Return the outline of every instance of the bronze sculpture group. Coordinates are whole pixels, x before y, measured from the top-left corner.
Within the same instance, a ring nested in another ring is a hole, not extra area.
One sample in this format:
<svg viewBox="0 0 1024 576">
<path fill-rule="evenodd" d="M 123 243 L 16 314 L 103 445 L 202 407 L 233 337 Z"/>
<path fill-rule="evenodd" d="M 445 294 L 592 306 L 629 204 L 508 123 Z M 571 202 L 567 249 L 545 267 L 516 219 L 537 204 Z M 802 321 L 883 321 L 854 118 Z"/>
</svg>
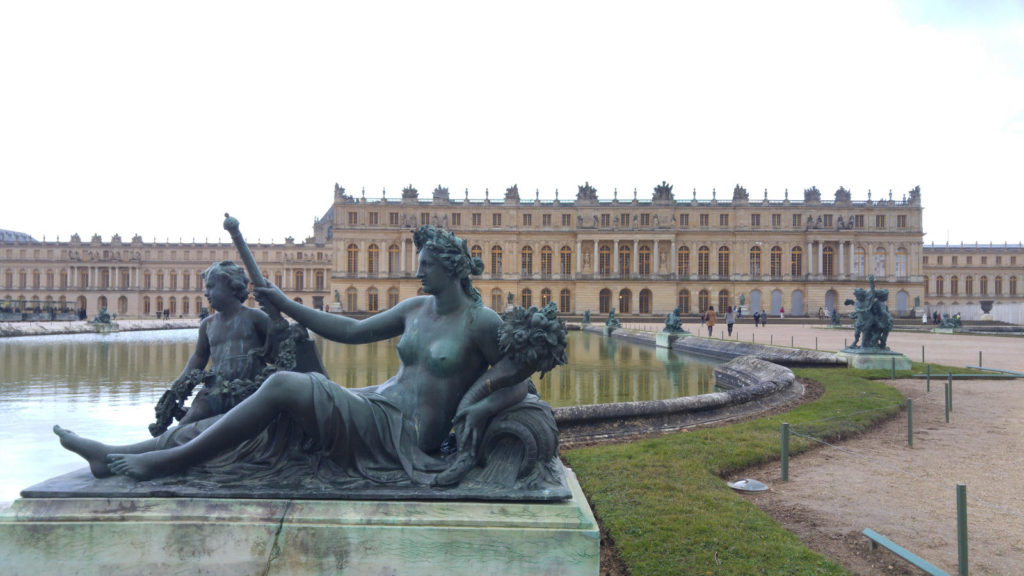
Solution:
<svg viewBox="0 0 1024 576">
<path fill-rule="evenodd" d="M 875 288 L 874 276 L 869 276 L 869 289 L 857 288 L 854 291 L 855 300 L 848 299 L 843 303 L 854 306 L 854 311 L 848 315 L 854 320 L 854 342 L 847 349 L 867 352 L 888 350 L 886 343 L 889 333 L 894 325 L 894 320 L 887 307 L 888 290 Z"/>
<path fill-rule="evenodd" d="M 529 377 L 565 362 L 565 327 L 552 303 L 540 310 L 515 308 L 502 317 L 483 305 L 470 277 L 484 271 L 482 259 L 471 257 L 465 242 L 450 232 L 425 225 L 414 232 L 422 294 L 364 320 L 318 311 L 293 301 L 259 274 L 232 218 L 225 221 L 254 280 L 254 293 L 270 314 L 241 305 L 241 268 L 229 263 L 216 264 L 205 272 L 206 296 L 217 313 L 201 322 L 196 352 L 163 400 L 164 416 L 152 430 L 158 437 L 128 445 L 106 445 L 55 426 L 63 446 L 85 458 L 97 478 L 117 474 L 138 480 L 196 474 L 213 481 L 312 475 L 326 482 L 355 487 L 422 486 L 442 487 L 471 482 L 495 484 L 495 489 L 541 489 L 560 482 L 557 457 L 558 435 L 550 407 L 538 398 Z M 330 381 L 319 364 L 295 346 L 307 329 L 336 343 L 357 344 L 396 338 L 401 367 L 388 381 L 367 388 L 345 389 Z M 204 386 L 186 411 L 182 403 L 197 384 Z M 299 324 L 280 326 L 282 312 Z M 166 432 L 167 414 L 181 421 Z"/>
</svg>

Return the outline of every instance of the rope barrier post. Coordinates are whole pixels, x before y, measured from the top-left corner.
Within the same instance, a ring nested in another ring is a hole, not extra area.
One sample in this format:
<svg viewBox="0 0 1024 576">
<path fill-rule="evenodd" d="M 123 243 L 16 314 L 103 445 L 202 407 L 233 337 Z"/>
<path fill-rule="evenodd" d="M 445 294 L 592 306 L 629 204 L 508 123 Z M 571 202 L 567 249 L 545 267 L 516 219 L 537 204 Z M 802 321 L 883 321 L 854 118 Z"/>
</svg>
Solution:
<svg viewBox="0 0 1024 576">
<path fill-rule="evenodd" d="M 948 375 L 948 399 L 949 411 L 952 412 L 953 410 L 953 382 L 952 375 L 950 372 Z"/>
<path fill-rule="evenodd" d="M 929 363 L 926 367 L 926 392 L 930 392 L 930 365 Z"/>
<path fill-rule="evenodd" d="M 979 368 L 983 367 L 982 358 L 982 352 L 983 351 L 979 350 L 978 355 L 979 356 L 978 365 Z"/>
<path fill-rule="evenodd" d="M 907 438 L 909 447 L 913 448 L 913 416 L 912 399 L 908 399 L 907 402 L 908 435 Z"/>
<path fill-rule="evenodd" d="M 922 358 L 921 362 L 924 363 L 925 363 L 925 347 L 926 346 L 922 345 L 922 351 L 921 349 Z"/>
<path fill-rule="evenodd" d="M 815 350 L 818 350 L 818 338 L 816 335 L 815 340 Z"/>
<path fill-rule="evenodd" d="M 780 456 L 781 464 L 781 480 L 788 483 L 789 477 L 789 438 L 790 432 L 788 423 L 783 422 L 781 426 L 781 452 Z"/>
<path fill-rule="evenodd" d="M 968 576 L 968 558 L 967 535 L 966 500 L 966 485 L 962 483 L 958 483 L 956 489 L 957 515 L 957 538 L 958 560 L 958 570 L 960 576 Z"/>
<path fill-rule="evenodd" d="M 848 347 L 847 340 L 847 338 L 844 338 L 844 348 Z"/>
<path fill-rule="evenodd" d="M 773 334 L 771 334 L 770 337 L 770 345 L 773 345 Z"/>
<path fill-rule="evenodd" d="M 948 379 L 944 388 L 945 412 L 945 422 L 949 423 L 950 402 L 949 398 L 950 394 L 950 382 Z"/>
<path fill-rule="evenodd" d="M 794 337 L 795 336 L 791 335 L 791 347 L 794 347 Z"/>
</svg>

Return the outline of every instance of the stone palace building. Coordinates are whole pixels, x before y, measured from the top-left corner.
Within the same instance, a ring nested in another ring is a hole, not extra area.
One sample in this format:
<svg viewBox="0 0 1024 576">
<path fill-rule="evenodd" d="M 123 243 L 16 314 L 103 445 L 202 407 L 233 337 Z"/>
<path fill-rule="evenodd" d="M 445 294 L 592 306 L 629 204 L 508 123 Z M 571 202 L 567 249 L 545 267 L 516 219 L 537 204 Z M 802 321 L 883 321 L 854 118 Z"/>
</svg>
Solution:
<svg viewBox="0 0 1024 576">
<path fill-rule="evenodd" d="M 921 193 L 916 187 L 899 200 L 889 196 L 856 200 L 842 187 L 826 200 L 816 188 L 806 189 L 800 199 L 753 198 L 739 185 L 728 198 L 678 197 L 664 181 L 646 198 L 601 195 L 589 184 L 580 185 L 574 199 L 523 199 L 514 185 L 497 199 L 454 198 L 440 185 L 425 199 L 410 185 L 396 198 L 356 198 L 335 184 L 333 201 L 306 241 L 250 245 L 262 271 L 292 298 L 312 307 L 373 314 L 420 292 L 411 230 L 426 223 L 449 229 L 467 240 L 472 254 L 484 260 L 485 272 L 474 281 L 486 305 L 500 311 L 510 303 L 526 306 L 555 301 L 564 314 L 605 314 L 613 307 L 620 316 L 663 316 L 677 306 L 690 315 L 712 304 L 717 310 L 740 305 L 746 313 L 761 308 L 773 315 L 816 316 L 818 309 L 846 311 L 843 302 L 873 274 L 879 287 L 889 289 L 889 308 L 898 315 L 959 311 L 967 320 L 981 315 L 980 300 L 993 300 L 996 319 L 1022 324 L 1019 286 L 1024 274 L 1024 246 L 926 246 L 923 241 Z M 238 258 L 231 243 L 163 243 L 93 237 L 86 243 L 76 234 L 66 241 L 38 241 L 23 234 L 0 231 L 0 299 L 5 309 L 69 308 L 93 314 L 103 306 L 123 317 L 147 317 L 165 311 L 172 316 L 193 316 L 203 307 L 201 272 L 213 261 Z"/>
</svg>

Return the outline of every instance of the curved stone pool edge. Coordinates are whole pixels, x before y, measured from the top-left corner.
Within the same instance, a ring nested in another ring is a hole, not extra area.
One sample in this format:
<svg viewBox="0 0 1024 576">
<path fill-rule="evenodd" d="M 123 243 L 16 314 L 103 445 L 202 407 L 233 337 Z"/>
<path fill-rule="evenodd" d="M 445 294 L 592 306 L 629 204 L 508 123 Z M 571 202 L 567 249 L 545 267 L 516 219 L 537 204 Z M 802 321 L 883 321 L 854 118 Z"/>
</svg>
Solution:
<svg viewBox="0 0 1024 576">
<path fill-rule="evenodd" d="M 804 391 L 789 367 L 824 366 L 846 366 L 846 361 L 831 353 L 684 335 L 674 342 L 672 348 L 680 352 L 705 356 L 729 361 L 715 369 L 716 383 L 725 391 L 672 399 L 555 408 L 553 412 L 560 431 L 563 446 L 650 433 L 667 432 L 757 413 L 773 407 L 784 405 L 799 399 Z M 617 329 L 609 336 L 644 345 L 655 346 L 655 333 Z M 594 333 L 603 333 L 603 327 L 590 326 L 582 329 Z"/>
</svg>

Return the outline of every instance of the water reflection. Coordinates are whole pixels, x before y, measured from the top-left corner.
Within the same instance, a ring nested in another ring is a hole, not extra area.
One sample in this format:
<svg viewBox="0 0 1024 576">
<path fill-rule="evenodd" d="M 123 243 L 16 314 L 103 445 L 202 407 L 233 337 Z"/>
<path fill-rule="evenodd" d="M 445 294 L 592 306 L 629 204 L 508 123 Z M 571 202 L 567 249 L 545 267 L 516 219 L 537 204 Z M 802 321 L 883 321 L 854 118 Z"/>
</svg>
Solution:
<svg viewBox="0 0 1024 576">
<path fill-rule="evenodd" d="M 135 441 L 147 438 L 146 425 L 153 420 L 153 406 L 164 389 L 178 376 L 192 353 L 196 333 L 194 329 L 167 331 L 0 339 L 0 462 L 0 503 L 13 500 L 21 489 L 39 481 L 80 468 L 83 461 L 61 449 L 50 429 L 55 422 L 86 436 L 109 442 Z M 666 350 L 640 346 L 588 333 L 570 333 L 568 355 L 571 365 L 557 368 L 536 383 L 543 399 L 556 406 L 662 399 L 705 393 L 713 391 L 712 361 L 681 356 Z M 318 339 L 317 344 L 329 374 L 340 386 L 359 387 L 379 384 L 398 371 L 399 363 L 393 340 L 350 347 Z"/>
</svg>

